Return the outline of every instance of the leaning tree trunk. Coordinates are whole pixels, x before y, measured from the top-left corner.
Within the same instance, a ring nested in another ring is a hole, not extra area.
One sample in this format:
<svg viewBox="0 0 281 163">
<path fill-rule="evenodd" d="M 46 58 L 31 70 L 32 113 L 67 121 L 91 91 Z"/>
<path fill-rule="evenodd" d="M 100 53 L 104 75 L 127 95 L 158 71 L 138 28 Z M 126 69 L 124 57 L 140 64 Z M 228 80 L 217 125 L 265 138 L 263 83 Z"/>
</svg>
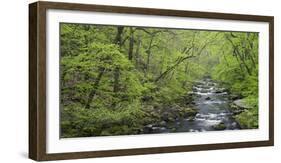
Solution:
<svg viewBox="0 0 281 163">
<path fill-rule="evenodd" d="M 94 97 L 95 97 L 97 89 L 98 89 L 99 85 L 100 82 L 105 71 L 105 68 L 99 68 L 99 72 L 97 78 L 95 80 L 93 88 L 90 93 L 87 100 L 86 105 L 86 109 L 89 109 Z"/>
</svg>

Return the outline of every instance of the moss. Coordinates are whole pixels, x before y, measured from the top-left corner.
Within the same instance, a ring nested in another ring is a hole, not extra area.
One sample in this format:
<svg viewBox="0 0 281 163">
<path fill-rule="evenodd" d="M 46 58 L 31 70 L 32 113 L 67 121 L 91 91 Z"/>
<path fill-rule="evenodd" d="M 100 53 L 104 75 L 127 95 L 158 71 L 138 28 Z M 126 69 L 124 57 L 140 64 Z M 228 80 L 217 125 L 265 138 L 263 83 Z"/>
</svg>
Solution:
<svg viewBox="0 0 281 163">
<path fill-rule="evenodd" d="M 259 127 L 258 124 L 258 98 L 255 96 L 250 96 L 246 98 L 245 98 L 244 102 L 248 105 L 252 107 L 253 108 L 247 109 L 246 109 L 241 113 L 235 116 L 235 118 L 240 125 L 242 129 L 255 129 Z"/>
<path fill-rule="evenodd" d="M 214 129 L 217 130 L 225 130 L 226 128 L 225 124 L 222 122 L 218 124 L 213 126 Z"/>
<path fill-rule="evenodd" d="M 258 128 L 258 110 L 257 108 L 253 108 L 255 109 L 247 110 L 236 116 L 235 117 L 235 118 L 238 122 L 240 125 L 242 129 L 254 129 Z"/>
<path fill-rule="evenodd" d="M 192 117 L 197 116 L 195 115 L 199 112 L 195 109 L 191 108 L 184 108 L 183 111 L 183 115 L 186 119 L 188 117 Z"/>
</svg>

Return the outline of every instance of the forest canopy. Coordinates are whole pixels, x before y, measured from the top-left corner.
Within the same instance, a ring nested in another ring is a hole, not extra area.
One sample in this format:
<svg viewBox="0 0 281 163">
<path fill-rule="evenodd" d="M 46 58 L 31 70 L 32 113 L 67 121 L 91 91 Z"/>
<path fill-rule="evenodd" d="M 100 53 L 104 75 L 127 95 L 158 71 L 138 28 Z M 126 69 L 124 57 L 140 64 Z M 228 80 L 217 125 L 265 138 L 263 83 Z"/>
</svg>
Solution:
<svg viewBox="0 0 281 163">
<path fill-rule="evenodd" d="M 258 128 L 258 33 L 246 32 L 212 31 L 137 27 L 60 23 L 60 49 L 61 53 L 60 68 L 61 73 L 60 77 L 61 129 L 61 137 L 65 138 L 72 137 L 82 137 L 97 136 L 139 134 L 144 133 L 148 124 L 159 124 L 173 121 L 174 114 L 181 116 L 195 116 L 197 112 L 192 102 L 194 97 L 189 95 L 193 92 L 194 83 L 206 77 L 210 78 L 224 87 L 229 94 L 229 98 L 235 100 L 243 100 L 246 109 L 233 116 L 242 128 Z M 172 112 L 171 108 L 176 108 L 178 113 Z"/>
</svg>

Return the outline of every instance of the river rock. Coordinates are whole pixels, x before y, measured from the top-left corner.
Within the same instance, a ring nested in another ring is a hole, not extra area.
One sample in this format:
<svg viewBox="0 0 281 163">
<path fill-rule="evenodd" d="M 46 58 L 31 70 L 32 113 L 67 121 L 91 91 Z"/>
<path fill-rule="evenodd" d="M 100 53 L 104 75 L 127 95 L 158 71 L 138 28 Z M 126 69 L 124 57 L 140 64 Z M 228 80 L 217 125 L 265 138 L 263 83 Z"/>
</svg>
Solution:
<svg viewBox="0 0 281 163">
<path fill-rule="evenodd" d="M 203 81 L 195 81 L 194 84 L 197 85 L 204 85 L 206 83 Z"/>
<path fill-rule="evenodd" d="M 234 103 L 230 104 L 230 107 L 234 115 L 237 115 L 245 111 L 246 110 L 253 108 L 253 106 L 251 106 L 248 104 L 247 103 L 245 99 L 238 99 L 240 100 L 236 100 L 232 102 Z"/>
<path fill-rule="evenodd" d="M 192 108 L 184 108 L 182 111 L 183 117 L 186 118 L 192 118 L 193 119 L 196 115 L 198 113 L 197 110 L 196 110 Z"/>
<path fill-rule="evenodd" d="M 237 100 L 242 98 L 241 95 L 234 94 L 230 94 L 229 97 L 230 100 Z"/>
<path fill-rule="evenodd" d="M 195 120 L 195 116 L 191 116 L 186 119 L 186 120 L 191 122 Z"/>
<path fill-rule="evenodd" d="M 215 130 L 225 130 L 226 129 L 226 125 L 222 122 L 216 125 L 212 126 Z"/>
<path fill-rule="evenodd" d="M 236 129 L 240 129 L 241 128 L 239 124 L 240 123 L 234 122 L 231 124 L 232 128 Z"/>
<path fill-rule="evenodd" d="M 163 127 L 155 126 L 151 124 L 148 125 L 147 124 L 141 132 L 146 133 L 157 133 L 164 132 L 166 129 L 166 127 Z"/>
<path fill-rule="evenodd" d="M 203 89 L 199 92 L 204 93 L 208 93 L 210 91 L 206 89 Z"/>
<path fill-rule="evenodd" d="M 215 86 L 215 83 L 209 82 L 206 84 L 211 87 Z"/>
<path fill-rule="evenodd" d="M 240 108 L 245 109 L 249 109 L 253 108 L 251 105 L 247 104 L 246 100 L 244 99 L 238 99 L 240 100 L 236 100 L 232 103 L 234 104 Z"/>
<path fill-rule="evenodd" d="M 145 126 L 143 130 L 144 133 L 151 133 L 153 131 L 152 127 L 153 129 L 153 125 L 151 124 L 149 124 Z"/>
<path fill-rule="evenodd" d="M 174 132 L 177 130 L 174 126 L 172 129 L 171 127 L 171 131 Z"/>
<path fill-rule="evenodd" d="M 243 112 L 245 110 L 238 107 L 235 105 L 231 104 L 230 107 L 232 111 L 233 115 L 237 115 Z"/>
<path fill-rule="evenodd" d="M 206 97 L 205 100 L 211 100 L 211 98 L 210 97 Z"/>
<path fill-rule="evenodd" d="M 200 87 L 204 89 L 210 89 L 210 86 L 208 85 L 201 85 Z"/>
<path fill-rule="evenodd" d="M 198 90 L 198 88 L 196 87 L 192 87 L 192 91 L 195 92 L 199 91 Z"/>
<path fill-rule="evenodd" d="M 214 93 L 222 93 L 227 92 L 227 89 L 225 88 L 217 88 L 218 89 L 214 90 Z"/>
<path fill-rule="evenodd" d="M 245 111 L 246 110 L 253 108 L 254 107 L 248 104 L 247 103 L 245 99 L 241 99 L 237 100 L 233 101 L 233 102 L 230 106 L 231 109 L 234 115 L 237 115 Z"/>
<path fill-rule="evenodd" d="M 162 113 L 161 114 L 161 119 L 167 122 L 173 122 L 177 119 L 176 118 L 180 116 L 179 113 L 181 109 L 181 107 L 177 105 L 171 105 L 173 106 L 168 106 L 164 108 Z"/>
<path fill-rule="evenodd" d="M 155 131 L 160 131 L 161 127 L 157 127 L 159 126 L 155 127 L 152 127 L 152 130 Z"/>
<path fill-rule="evenodd" d="M 196 105 L 196 102 L 193 101 L 189 104 Z"/>
<path fill-rule="evenodd" d="M 175 122 L 176 120 L 176 118 L 172 117 L 168 117 L 168 122 Z"/>
<path fill-rule="evenodd" d="M 167 125 L 166 121 L 161 121 L 159 124 L 159 126 L 163 126 L 163 127 Z"/>
</svg>

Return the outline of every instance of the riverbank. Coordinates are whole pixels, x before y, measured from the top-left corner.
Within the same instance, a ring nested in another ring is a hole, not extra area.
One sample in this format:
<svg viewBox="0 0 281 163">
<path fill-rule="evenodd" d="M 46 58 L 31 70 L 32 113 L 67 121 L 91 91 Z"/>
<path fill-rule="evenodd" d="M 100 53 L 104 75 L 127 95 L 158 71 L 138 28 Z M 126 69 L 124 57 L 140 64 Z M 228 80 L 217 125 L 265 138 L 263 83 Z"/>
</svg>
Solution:
<svg viewBox="0 0 281 163">
<path fill-rule="evenodd" d="M 236 121 L 233 116 L 235 115 L 232 111 L 230 107 L 231 102 L 229 94 L 226 89 L 222 87 L 217 83 L 209 78 L 210 77 L 206 77 L 201 80 L 194 82 L 191 92 L 188 92 L 173 104 L 164 106 L 150 106 L 145 109 L 147 116 L 147 122 L 144 127 L 140 132 L 143 133 L 159 133 L 182 132 L 200 132 L 204 131 L 227 130 L 233 130 L 240 129 L 240 125 Z"/>
<path fill-rule="evenodd" d="M 258 108 L 252 104 L 250 103 L 248 98 L 241 98 L 243 99 L 238 99 L 233 101 L 231 105 L 231 108 L 235 116 L 234 116 L 236 120 L 240 125 L 242 129 L 254 129 L 258 128 Z"/>
<path fill-rule="evenodd" d="M 238 124 L 239 122 L 239 127 L 240 125 L 241 129 L 254 129 L 258 128 L 258 108 L 257 104 L 258 102 L 256 97 L 252 96 L 243 96 L 241 92 L 243 92 L 242 89 L 239 93 L 234 91 L 231 91 L 231 88 L 224 84 L 220 84 L 222 85 L 225 87 L 226 87 L 227 92 L 229 95 L 230 105 L 230 109 L 233 114 L 233 117 Z"/>
</svg>

